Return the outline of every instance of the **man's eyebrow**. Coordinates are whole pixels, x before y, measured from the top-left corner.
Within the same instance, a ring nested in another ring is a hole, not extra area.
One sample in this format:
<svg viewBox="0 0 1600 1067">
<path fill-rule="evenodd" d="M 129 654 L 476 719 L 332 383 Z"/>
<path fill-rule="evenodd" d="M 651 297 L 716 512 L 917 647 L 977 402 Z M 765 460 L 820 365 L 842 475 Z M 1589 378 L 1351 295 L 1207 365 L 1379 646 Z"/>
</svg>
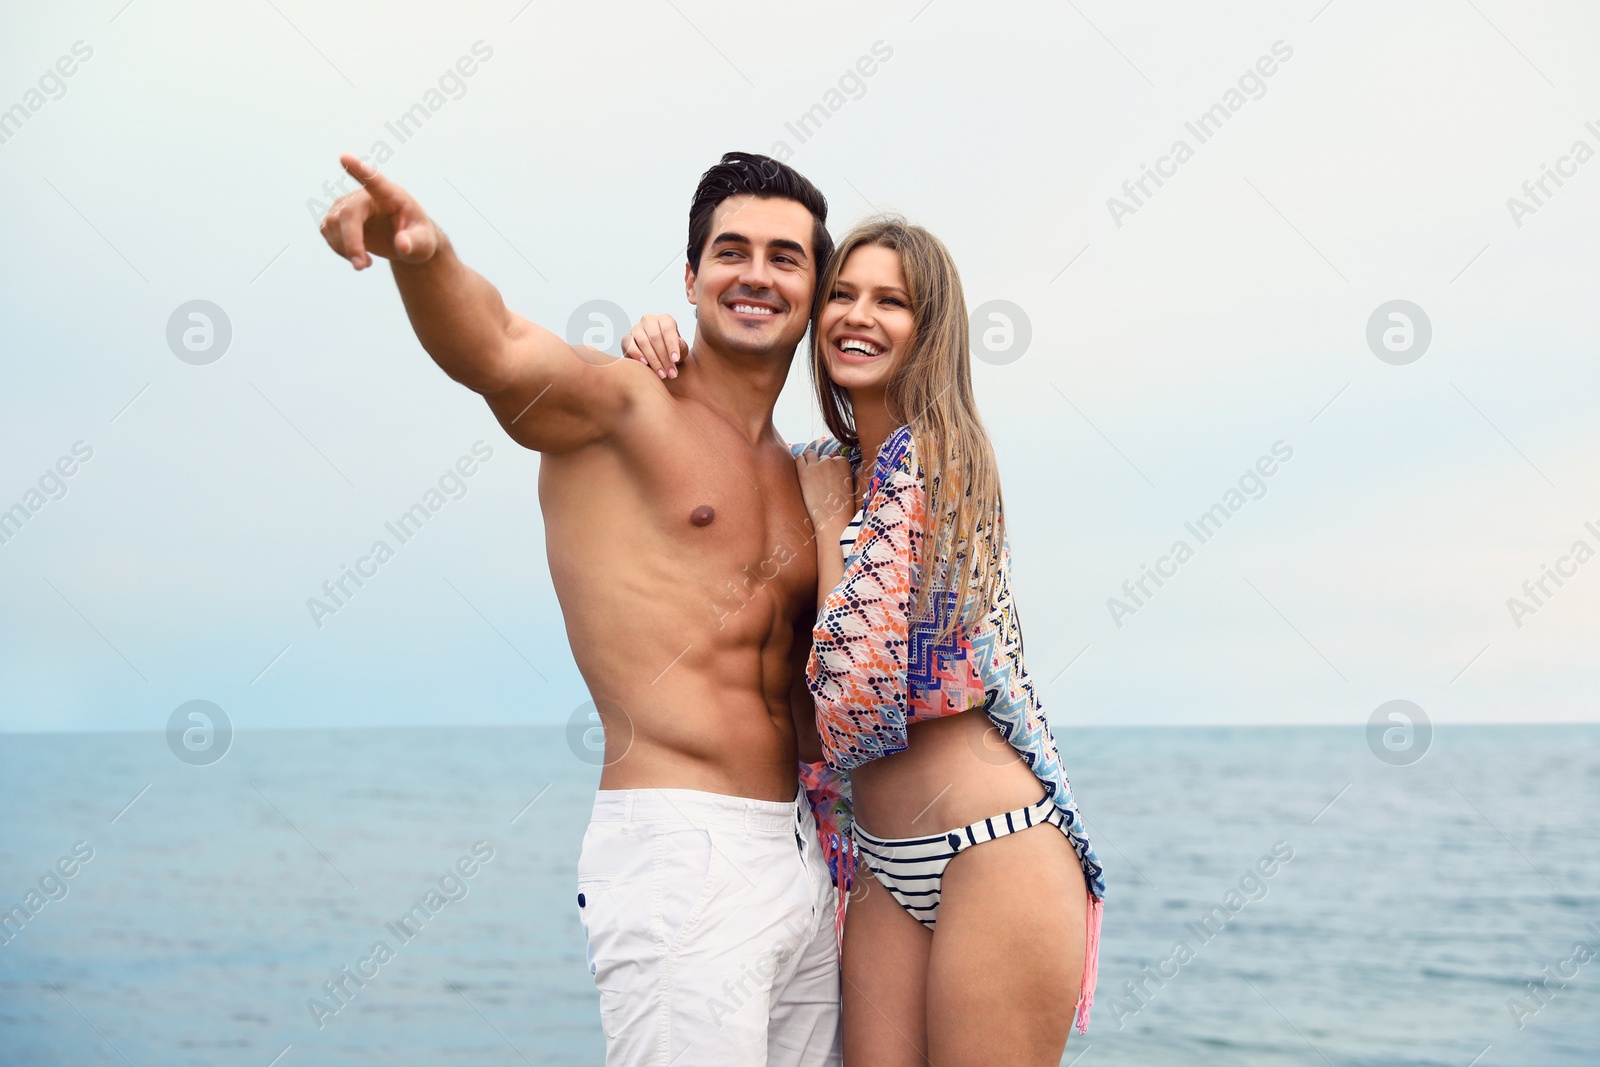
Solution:
<svg viewBox="0 0 1600 1067">
<path fill-rule="evenodd" d="M 791 239 L 775 238 L 768 242 L 768 247 L 792 252 L 803 258 L 808 258 L 806 247 L 799 242 Z M 753 244 L 750 238 L 737 232 L 726 231 L 715 236 L 710 243 L 714 246 L 718 245 L 729 244 L 749 245 Z"/>
</svg>

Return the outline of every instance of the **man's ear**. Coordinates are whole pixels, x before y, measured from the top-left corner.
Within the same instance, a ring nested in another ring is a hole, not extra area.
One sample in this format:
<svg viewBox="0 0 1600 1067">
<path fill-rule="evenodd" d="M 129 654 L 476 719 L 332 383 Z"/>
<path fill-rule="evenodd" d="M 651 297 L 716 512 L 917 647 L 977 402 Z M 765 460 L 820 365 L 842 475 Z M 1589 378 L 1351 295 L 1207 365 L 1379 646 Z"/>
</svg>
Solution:
<svg viewBox="0 0 1600 1067">
<path fill-rule="evenodd" d="M 686 297 L 691 305 L 696 305 L 695 287 L 696 275 L 692 265 L 686 263 L 685 268 L 684 280 Z"/>
</svg>

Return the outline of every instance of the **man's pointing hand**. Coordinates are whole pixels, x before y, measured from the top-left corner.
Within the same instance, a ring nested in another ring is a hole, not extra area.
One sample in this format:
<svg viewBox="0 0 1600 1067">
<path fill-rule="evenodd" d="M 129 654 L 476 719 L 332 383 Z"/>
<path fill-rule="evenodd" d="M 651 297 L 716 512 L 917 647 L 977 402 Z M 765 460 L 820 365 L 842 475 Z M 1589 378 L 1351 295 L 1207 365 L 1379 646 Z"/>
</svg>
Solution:
<svg viewBox="0 0 1600 1067">
<path fill-rule="evenodd" d="M 359 270 L 371 266 L 373 255 L 413 265 L 427 262 L 437 251 L 441 242 L 441 234 L 416 201 L 403 189 L 351 154 L 347 153 L 339 157 L 342 165 L 363 187 L 336 200 L 320 224 L 320 231 L 331 248 Z"/>
</svg>

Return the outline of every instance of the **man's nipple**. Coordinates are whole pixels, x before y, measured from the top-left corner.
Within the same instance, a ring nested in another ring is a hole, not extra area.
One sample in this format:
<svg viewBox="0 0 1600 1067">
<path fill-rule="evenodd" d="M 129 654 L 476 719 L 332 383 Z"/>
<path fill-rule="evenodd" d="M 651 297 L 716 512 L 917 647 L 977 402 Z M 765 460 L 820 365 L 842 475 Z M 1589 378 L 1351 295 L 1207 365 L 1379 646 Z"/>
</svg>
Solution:
<svg viewBox="0 0 1600 1067">
<path fill-rule="evenodd" d="M 691 524 L 698 527 L 704 527 L 710 525 L 715 517 L 715 509 L 709 505 L 702 504 L 693 509 L 689 516 Z"/>
</svg>

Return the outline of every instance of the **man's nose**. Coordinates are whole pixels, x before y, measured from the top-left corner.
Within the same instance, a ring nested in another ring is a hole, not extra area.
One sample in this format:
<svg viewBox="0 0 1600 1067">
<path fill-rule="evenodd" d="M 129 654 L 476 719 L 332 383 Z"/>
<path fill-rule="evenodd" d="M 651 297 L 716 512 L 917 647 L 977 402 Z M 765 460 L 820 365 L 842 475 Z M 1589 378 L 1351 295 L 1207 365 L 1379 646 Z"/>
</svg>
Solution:
<svg viewBox="0 0 1600 1067">
<path fill-rule="evenodd" d="M 752 256 L 747 259 L 745 268 L 741 275 L 741 282 L 750 288 L 759 289 L 771 289 L 773 278 L 770 264 L 766 258 L 761 256 Z"/>
</svg>

